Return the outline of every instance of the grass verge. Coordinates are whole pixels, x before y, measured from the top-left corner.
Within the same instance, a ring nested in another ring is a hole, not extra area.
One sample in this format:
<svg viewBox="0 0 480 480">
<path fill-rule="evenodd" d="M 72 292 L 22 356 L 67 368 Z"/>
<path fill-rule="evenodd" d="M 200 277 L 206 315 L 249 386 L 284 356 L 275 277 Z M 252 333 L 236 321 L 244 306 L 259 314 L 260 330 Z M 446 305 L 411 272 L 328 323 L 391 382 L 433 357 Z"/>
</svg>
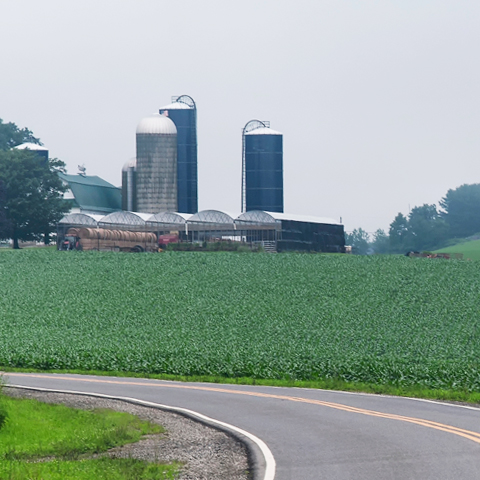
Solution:
<svg viewBox="0 0 480 480">
<path fill-rule="evenodd" d="M 406 386 L 373 384 L 357 382 L 348 382 L 334 378 L 305 381 L 289 379 L 280 380 L 252 378 L 247 377 L 235 378 L 216 376 L 186 376 L 114 371 L 110 372 L 106 371 L 60 370 L 41 370 L 0 367 L 6 372 L 31 373 L 48 373 L 71 374 L 106 376 L 118 377 L 141 378 L 174 381 L 245 385 L 254 385 L 299 388 L 307 388 L 387 395 L 408 397 L 451 402 L 459 402 L 480 405 L 480 392 L 473 392 L 465 390 L 432 389 L 420 385 L 416 386 Z"/>
<path fill-rule="evenodd" d="M 178 466 L 141 462 L 131 459 L 87 458 L 92 455 L 105 452 L 111 448 L 138 441 L 143 435 L 163 433 L 162 427 L 142 420 L 132 415 L 108 410 L 98 410 L 88 411 L 43 403 L 35 400 L 16 399 L 1 395 L 0 400 L 0 407 L 6 414 L 6 420 L 0 430 L 0 479 L 92 479 L 171 479 L 178 470 Z"/>
</svg>

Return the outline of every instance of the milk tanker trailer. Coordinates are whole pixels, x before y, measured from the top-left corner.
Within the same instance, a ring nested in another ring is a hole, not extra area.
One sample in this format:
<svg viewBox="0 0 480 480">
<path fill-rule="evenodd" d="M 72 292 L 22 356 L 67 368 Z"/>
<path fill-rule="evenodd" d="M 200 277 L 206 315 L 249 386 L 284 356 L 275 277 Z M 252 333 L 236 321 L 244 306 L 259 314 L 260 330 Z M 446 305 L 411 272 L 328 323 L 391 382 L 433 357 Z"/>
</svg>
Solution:
<svg viewBox="0 0 480 480">
<path fill-rule="evenodd" d="M 61 250 L 87 250 L 110 251 L 139 252 L 147 251 L 155 253 L 158 249 L 158 243 L 156 234 L 149 232 L 137 232 L 118 230 L 114 230 L 99 228 L 70 228 L 67 232 L 61 245 Z"/>
</svg>

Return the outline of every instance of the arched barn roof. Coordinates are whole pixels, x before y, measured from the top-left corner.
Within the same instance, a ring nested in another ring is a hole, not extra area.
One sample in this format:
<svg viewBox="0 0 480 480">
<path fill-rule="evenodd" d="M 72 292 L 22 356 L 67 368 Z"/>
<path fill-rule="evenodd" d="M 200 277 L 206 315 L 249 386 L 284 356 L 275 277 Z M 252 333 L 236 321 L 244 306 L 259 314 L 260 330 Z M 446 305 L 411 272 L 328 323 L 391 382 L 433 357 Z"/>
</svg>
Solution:
<svg viewBox="0 0 480 480">
<path fill-rule="evenodd" d="M 191 216 L 190 214 L 181 214 L 174 212 L 161 212 L 151 216 L 147 221 L 147 223 L 166 224 L 185 224 L 186 222 Z"/>
<path fill-rule="evenodd" d="M 203 210 L 191 216 L 187 223 L 198 223 L 217 224 L 221 224 L 225 225 L 234 223 L 234 219 L 226 213 L 216 210 Z"/>
<path fill-rule="evenodd" d="M 99 222 L 103 217 L 103 215 L 98 215 L 82 213 L 70 213 L 62 218 L 59 222 L 59 224 L 66 225 L 78 226 L 93 227 L 97 227 Z"/>
<path fill-rule="evenodd" d="M 146 222 L 151 215 L 151 214 L 140 213 L 136 212 L 122 211 L 117 211 L 103 217 L 99 222 L 99 226 L 111 226 L 113 225 L 127 227 L 144 227 Z"/>
<path fill-rule="evenodd" d="M 241 214 L 235 221 L 235 223 L 245 223 L 266 224 L 275 224 L 276 220 L 271 215 L 264 211 L 257 210 L 253 210 Z"/>
</svg>

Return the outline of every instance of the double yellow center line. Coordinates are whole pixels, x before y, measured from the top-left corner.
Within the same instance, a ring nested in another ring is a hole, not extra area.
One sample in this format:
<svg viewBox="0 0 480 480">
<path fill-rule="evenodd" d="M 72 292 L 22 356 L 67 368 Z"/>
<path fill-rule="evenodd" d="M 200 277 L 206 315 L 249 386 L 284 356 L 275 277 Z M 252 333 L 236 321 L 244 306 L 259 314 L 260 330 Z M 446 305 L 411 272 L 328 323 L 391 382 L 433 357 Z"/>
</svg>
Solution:
<svg viewBox="0 0 480 480">
<path fill-rule="evenodd" d="M 346 405 L 337 403 L 286 395 L 280 395 L 216 387 L 198 386 L 170 383 L 153 383 L 133 381 L 128 382 L 117 380 L 98 379 L 74 377 L 66 377 L 62 376 L 54 379 L 68 381 L 94 383 L 162 388 L 170 388 L 190 390 L 196 390 L 234 395 L 241 395 L 264 398 L 303 403 L 321 406 L 352 413 L 405 422 L 445 432 L 456 435 L 480 444 L 480 433 L 428 420 L 418 418 L 380 412 Z M 6 375 L 10 377 L 15 376 L 21 377 L 44 378 L 44 376 L 35 374 L 23 374 L 7 373 Z"/>
</svg>

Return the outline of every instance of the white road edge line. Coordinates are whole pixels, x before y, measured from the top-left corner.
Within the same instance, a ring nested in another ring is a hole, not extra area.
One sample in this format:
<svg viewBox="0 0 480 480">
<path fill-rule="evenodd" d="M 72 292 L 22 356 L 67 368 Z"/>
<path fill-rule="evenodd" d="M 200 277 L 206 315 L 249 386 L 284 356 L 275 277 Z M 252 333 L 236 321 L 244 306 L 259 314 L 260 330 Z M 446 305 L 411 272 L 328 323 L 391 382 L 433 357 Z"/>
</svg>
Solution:
<svg viewBox="0 0 480 480">
<path fill-rule="evenodd" d="M 274 480 L 276 467 L 276 463 L 272 453 L 266 444 L 261 439 L 250 433 L 233 425 L 214 419 L 192 410 L 155 403 L 129 397 L 120 397 L 97 393 L 93 393 L 69 390 L 60 390 L 35 387 L 31 387 L 20 385 L 6 384 L 5 387 L 19 388 L 29 390 L 41 391 L 57 393 L 76 394 L 110 399 L 117 400 L 121 400 L 142 405 L 154 407 L 174 412 L 182 413 L 206 422 L 217 425 L 246 437 L 256 445 L 260 449 L 265 461 L 265 472 L 262 480 Z"/>
</svg>

